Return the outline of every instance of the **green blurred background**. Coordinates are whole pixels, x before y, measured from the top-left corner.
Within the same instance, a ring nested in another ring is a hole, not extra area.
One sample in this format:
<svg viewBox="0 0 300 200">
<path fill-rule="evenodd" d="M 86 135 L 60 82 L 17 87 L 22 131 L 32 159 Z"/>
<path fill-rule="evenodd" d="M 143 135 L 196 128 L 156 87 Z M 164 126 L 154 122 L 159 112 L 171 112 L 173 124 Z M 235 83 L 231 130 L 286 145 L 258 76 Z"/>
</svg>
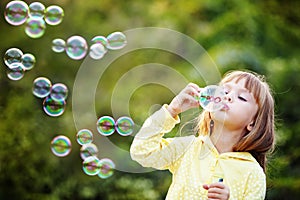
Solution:
<svg viewBox="0 0 300 200">
<path fill-rule="evenodd" d="M 62 54 L 51 52 L 51 41 L 59 37 L 65 39 L 73 35 L 80 35 L 89 40 L 98 35 L 106 36 L 111 32 L 143 27 L 157 27 L 168 28 L 188 35 L 204 47 L 217 65 L 221 74 L 231 69 L 249 69 L 266 76 L 273 89 L 276 102 L 277 133 L 277 143 L 275 151 L 269 159 L 267 199 L 294 199 L 300 196 L 300 124 L 299 119 L 300 113 L 299 94 L 300 82 L 299 78 L 300 66 L 300 1 L 288 0 L 234 0 L 230 1 L 222 0 L 88 0 L 40 0 L 46 7 L 53 4 L 61 6 L 66 13 L 63 22 L 57 26 L 47 26 L 45 35 L 37 39 L 31 39 L 24 32 L 24 26 L 11 26 L 4 20 L 4 9 L 9 0 L 1 0 L 0 5 L 0 52 L 2 57 L 7 49 L 14 47 L 35 55 L 37 60 L 36 66 L 19 81 L 11 81 L 6 77 L 5 66 L 2 61 L 0 73 L 0 199 L 109 199 L 164 199 L 172 178 L 168 171 L 156 171 L 148 173 L 127 173 L 118 171 L 110 178 L 105 180 L 85 175 L 82 170 L 79 152 L 80 147 L 75 140 L 76 131 L 72 114 L 72 86 L 82 61 L 75 61 Z M 123 56 L 108 68 L 105 77 L 99 85 L 96 108 L 98 116 L 110 115 L 110 97 L 114 84 L 129 68 L 146 63 L 162 63 L 169 66 L 173 66 L 184 75 L 189 73 L 186 62 L 175 56 L 167 53 L 149 49 Z M 69 86 L 70 92 L 66 111 L 62 116 L 55 118 L 45 115 L 41 107 L 41 101 L 31 94 L 32 82 L 37 76 L 47 76 L 53 83 L 62 82 Z M 149 114 L 150 105 L 168 103 L 175 95 L 166 88 L 154 85 L 147 85 L 137 90 L 131 100 L 132 114 L 136 123 L 141 124 Z M 50 140 L 58 134 L 67 135 L 73 144 L 71 154 L 63 158 L 55 157 L 50 150 Z M 132 138 L 115 137 L 110 138 L 116 144 L 128 149 Z M 190 81 L 202 84 L 204 83 L 192 75 Z"/>
</svg>

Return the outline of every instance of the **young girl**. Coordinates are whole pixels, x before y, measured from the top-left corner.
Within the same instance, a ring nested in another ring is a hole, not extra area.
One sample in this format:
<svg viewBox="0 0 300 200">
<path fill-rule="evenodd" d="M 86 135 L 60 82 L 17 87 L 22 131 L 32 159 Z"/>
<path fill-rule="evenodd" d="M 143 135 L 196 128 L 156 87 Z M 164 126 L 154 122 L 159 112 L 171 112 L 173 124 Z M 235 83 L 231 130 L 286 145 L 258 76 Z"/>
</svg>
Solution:
<svg viewBox="0 0 300 200">
<path fill-rule="evenodd" d="M 165 105 L 146 120 L 142 127 L 135 137 L 130 149 L 131 157 L 145 167 L 152 167 L 158 169 L 168 169 L 173 175 L 172 182 L 166 198 L 171 200 L 213 199 L 223 200 L 232 199 L 245 199 L 249 200 L 264 199 L 266 191 L 266 154 L 274 147 L 274 102 L 269 87 L 262 77 L 250 72 L 234 71 L 225 75 L 220 84 L 225 90 L 225 95 L 222 109 L 214 112 L 203 111 L 199 117 L 196 135 L 170 138 L 163 138 L 164 134 L 172 130 L 175 125 L 181 121 L 177 115 L 189 109 L 199 107 L 199 102 L 197 98 L 201 89 L 196 84 L 190 83 L 173 99 L 169 105 Z"/>
</svg>

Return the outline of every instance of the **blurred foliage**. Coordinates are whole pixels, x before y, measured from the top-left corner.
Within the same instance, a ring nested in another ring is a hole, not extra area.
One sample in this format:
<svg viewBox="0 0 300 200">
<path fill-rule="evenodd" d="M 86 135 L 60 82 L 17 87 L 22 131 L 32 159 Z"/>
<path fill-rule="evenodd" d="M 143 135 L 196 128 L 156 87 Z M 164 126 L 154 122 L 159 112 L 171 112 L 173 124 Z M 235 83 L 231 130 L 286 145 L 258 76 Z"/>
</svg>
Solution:
<svg viewBox="0 0 300 200">
<path fill-rule="evenodd" d="M 267 199 L 293 199 L 300 195 L 300 124 L 299 120 L 300 112 L 299 96 L 300 52 L 300 1 L 286 0 L 267 0 L 263 1 L 253 0 L 213 0 L 100 0 L 40 0 L 46 6 L 55 4 L 64 8 L 65 14 L 63 22 L 58 26 L 47 26 L 45 35 L 38 39 L 30 39 L 24 32 L 24 26 L 13 27 L 4 20 L 4 9 L 9 0 L 1 0 L 0 5 L 0 38 L 0 52 L 3 57 L 6 50 L 12 47 L 18 47 L 24 52 L 30 52 L 36 56 L 38 64 L 20 81 L 11 81 L 6 76 L 4 62 L 0 70 L 0 199 L 74 199 L 164 199 L 171 180 L 171 175 L 165 171 L 137 174 L 116 171 L 111 178 L 103 180 L 85 175 L 82 170 L 79 154 L 80 147 L 76 142 L 75 136 L 77 131 L 74 125 L 72 114 L 72 86 L 78 70 L 82 62 L 69 59 L 65 54 L 57 54 L 51 51 L 51 40 L 59 37 L 65 39 L 73 35 L 81 35 L 88 40 L 97 35 L 107 35 L 112 32 L 142 27 L 160 27 L 172 29 L 187 35 L 194 39 L 205 48 L 217 65 L 221 73 L 234 69 L 249 69 L 265 75 L 273 89 L 276 102 L 277 132 L 277 147 L 269 159 Z M 110 107 L 110 98 L 114 85 L 122 75 L 132 67 L 148 63 L 161 63 L 174 67 L 184 75 L 191 74 L 187 63 L 174 55 L 154 50 L 144 50 L 123 56 L 108 68 L 103 79 L 98 84 L 96 99 L 97 103 L 96 108 L 98 116 L 111 114 Z M 62 82 L 68 85 L 70 89 L 66 113 L 59 118 L 52 118 L 44 114 L 41 108 L 41 101 L 31 94 L 32 81 L 39 76 L 47 76 L 53 83 Z M 137 124 L 141 124 L 150 113 L 158 107 L 152 105 L 168 103 L 175 95 L 166 88 L 154 85 L 146 85 L 136 90 L 130 101 L 130 112 Z M 50 140 L 59 133 L 68 136 L 73 144 L 72 153 L 64 158 L 55 157 L 50 150 Z M 113 142 L 128 150 L 132 138 L 112 137 Z M 196 78 L 191 75 L 189 80 L 203 85 L 201 77 Z M 34 1 L 27 0 L 28 4 Z"/>
</svg>

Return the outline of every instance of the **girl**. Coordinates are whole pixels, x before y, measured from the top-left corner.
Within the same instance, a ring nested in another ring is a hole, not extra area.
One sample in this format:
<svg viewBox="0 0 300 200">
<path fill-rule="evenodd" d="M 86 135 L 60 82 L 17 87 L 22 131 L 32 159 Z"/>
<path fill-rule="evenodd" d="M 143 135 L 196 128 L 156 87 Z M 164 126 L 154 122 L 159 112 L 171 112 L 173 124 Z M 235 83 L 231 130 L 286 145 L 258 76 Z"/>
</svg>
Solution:
<svg viewBox="0 0 300 200">
<path fill-rule="evenodd" d="M 198 136 L 191 136 L 168 138 L 163 138 L 164 134 L 172 130 L 175 125 L 181 121 L 177 115 L 187 110 L 199 106 L 197 99 L 201 90 L 196 84 L 190 83 L 173 99 L 169 105 L 165 105 L 146 120 L 142 127 L 135 137 L 130 149 L 131 157 L 145 167 L 152 167 L 158 169 L 169 169 L 173 176 L 172 181 L 166 199 L 172 200 L 181 199 L 216 199 L 220 200 L 235 199 L 246 199 L 253 200 L 265 198 L 266 188 L 266 154 L 274 147 L 274 102 L 269 87 L 262 77 L 250 72 L 238 71 L 229 72 L 219 83 L 226 90 L 222 109 L 214 112 L 203 111 L 199 117 L 196 130 Z"/>
</svg>

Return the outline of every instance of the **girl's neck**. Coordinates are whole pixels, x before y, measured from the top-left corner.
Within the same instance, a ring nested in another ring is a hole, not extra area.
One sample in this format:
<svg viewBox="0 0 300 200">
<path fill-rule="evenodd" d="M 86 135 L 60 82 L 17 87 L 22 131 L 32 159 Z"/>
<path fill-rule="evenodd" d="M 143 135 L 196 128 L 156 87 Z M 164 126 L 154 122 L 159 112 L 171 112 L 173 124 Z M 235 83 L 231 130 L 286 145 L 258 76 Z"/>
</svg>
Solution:
<svg viewBox="0 0 300 200">
<path fill-rule="evenodd" d="M 214 127 L 213 131 L 210 137 L 210 138 L 216 149 L 217 149 L 219 153 L 232 152 L 234 146 L 239 140 L 240 139 L 242 130 L 230 130 L 226 129 L 223 125 L 219 126 L 215 124 Z"/>
</svg>

